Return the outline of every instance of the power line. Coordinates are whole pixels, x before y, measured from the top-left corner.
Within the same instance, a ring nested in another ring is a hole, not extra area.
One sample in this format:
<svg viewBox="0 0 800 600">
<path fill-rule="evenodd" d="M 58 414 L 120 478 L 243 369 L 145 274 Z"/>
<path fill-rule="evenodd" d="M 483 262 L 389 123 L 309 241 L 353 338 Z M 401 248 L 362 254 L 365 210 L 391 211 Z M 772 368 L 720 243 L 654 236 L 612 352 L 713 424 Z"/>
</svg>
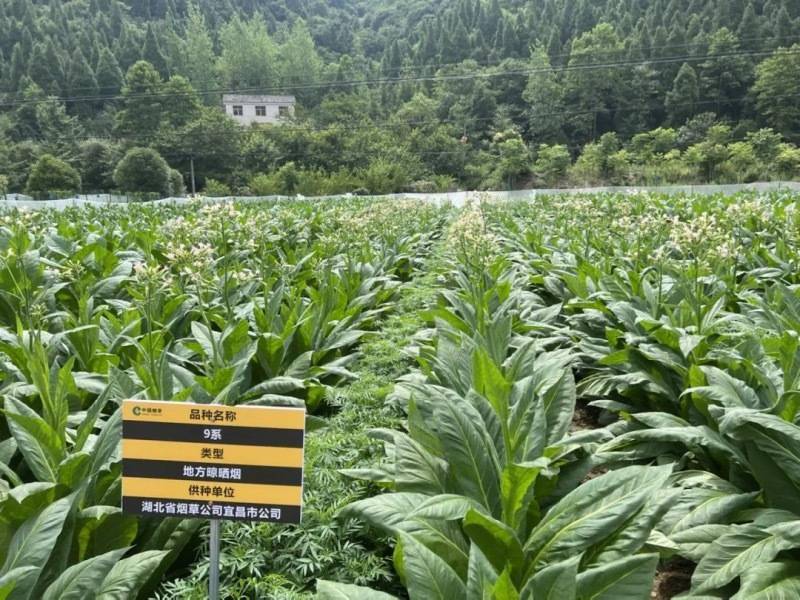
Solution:
<svg viewBox="0 0 800 600">
<path fill-rule="evenodd" d="M 437 69 L 454 66 L 460 66 L 467 62 L 487 67 L 500 65 L 508 61 L 521 61 L 530 60 L 527 58 L 507 57 L 503 59 L 480 61 L 469 59 L 452 62 L 416 64 L 408 64 L 386 70 L 389 73 L 398 73 L 418 71 L 429 69 Z M 616 56 L 632 50 L 643 52 L 651 52 L 659 50 L 676 49 L 704 48 L 708 46 L 708 42 L 693 42 L 680 44 L 655 45 L 608 50 L 593 51 L 593 56 Z M 740 43 L 746 43 L 772 41 L 776 42 L 792 40 L 800 40 L 800 34 L 785 36 L 783 40 L 779 40 L 772 36 L 768 37 L 762 36 L 736 39 Z M 573 53 L 558 54 L 548 55 L 549 60 L 573 58 Z M 18 96 L 25 93 L 17 90 L 0 89 L 1 94 Z M 70 89 L 73 92 L 99 89 L 94 87 L 78 87 Z M 374 64 L 377 64 L 374 60 L 366 58 Z M 100 88 L 100 92 L 111 88 Z M 214 93 L 212 90 L 204 93 Z M 650 62 L 647 58 L 643 62 Z"/>
<path fill-rule="evenodd" d="M 222 88 L 193 90 L 181 93 L 169 92 L 136 93 L 128 94 L 65 97 L 53 96 L 40 99 L 21 100 L 0 103 L 0 107 L 11 107 L 57 101 L 72 104 L 83 102 L 92 102 L 133 99 L 190 97 L 195 95 L 218 94 L 274 93 L 367 85 L 386 85 L 419 82 L 458 81 L 477 79 L 487 79 L 547 73 L 562 73 L 613 69 L 646 65 L 650 66 L 702 61 L 714 59 L 765 57 L 773 55 L 773 51 L 745 51 L 719 54 L 691 55 L 658 59 L 635 60 L 569 65 L 559 68 L 543 67 L 491 72 L 479 72 L 460 74 L 354 80 L 347 81 L 311 83 L 299 85 L 268 88 L 250 88 L 228 89 Z M 794 55 L 800 54 L 800 50 L 785 50 L 783 54 Z"/>
</svg>

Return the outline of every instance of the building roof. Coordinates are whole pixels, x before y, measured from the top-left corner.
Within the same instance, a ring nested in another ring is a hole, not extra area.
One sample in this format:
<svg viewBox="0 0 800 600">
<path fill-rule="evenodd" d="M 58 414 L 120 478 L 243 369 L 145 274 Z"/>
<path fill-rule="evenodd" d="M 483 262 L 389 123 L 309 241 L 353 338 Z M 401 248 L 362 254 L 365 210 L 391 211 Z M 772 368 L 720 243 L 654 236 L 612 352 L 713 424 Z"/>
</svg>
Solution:
<svg viewBox="0 0 800 600">
<path fill-rule="evenodd" d="M 227 94 L 223 96 L 223 103 L 226 104 L 238 103 L 245 104 L 295 104 L 297 99 L 293 96 L 256 95 L 245 95 Z"/>
</svg>

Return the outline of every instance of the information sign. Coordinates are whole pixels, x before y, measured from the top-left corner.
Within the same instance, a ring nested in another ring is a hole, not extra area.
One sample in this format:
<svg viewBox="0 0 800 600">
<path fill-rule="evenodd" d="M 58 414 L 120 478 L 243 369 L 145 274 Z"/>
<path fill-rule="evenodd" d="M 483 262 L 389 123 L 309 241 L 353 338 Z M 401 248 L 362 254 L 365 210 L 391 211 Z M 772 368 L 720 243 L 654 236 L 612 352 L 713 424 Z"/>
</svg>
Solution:
<svg viewBox="0 0 800 600">
<path fill-rule="evenodd" d="M 305 410 L 300 408 L 240 406 L 236 407 L 188 403 L 129 400 L 123 402 L 122 479 L 123 512 L 135 515 L 223 520 L 300 523 L 302 510 Z"/>
</svg>

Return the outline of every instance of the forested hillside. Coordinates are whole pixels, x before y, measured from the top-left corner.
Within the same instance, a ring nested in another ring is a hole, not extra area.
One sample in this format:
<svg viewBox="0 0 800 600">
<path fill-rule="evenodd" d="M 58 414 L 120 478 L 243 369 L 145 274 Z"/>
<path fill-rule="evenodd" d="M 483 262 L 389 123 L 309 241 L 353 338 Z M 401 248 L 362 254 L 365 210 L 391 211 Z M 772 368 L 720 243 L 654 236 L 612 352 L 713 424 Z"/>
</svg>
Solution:
<svg viewBox="0 0 800 600">
<path fill-rule="evenodd" d="M 295 192 L 295 182 L 315 181 L 307 191 L 392 190 L 412 185 L 504 187 L 530 181 L 556 183 L 568 178 L 600 181 L 733 180 L 795 175 L 800 159 L 792 145 L 800 135 L 797 82 L 800 76 L 800 4 L 786 0 L 532 0 L 453 0 L 449 1 L 293 0 L 76 0 L 68 1 L 0 0 L 0 105 L 0 172 L 12 191 L 26 188 L 32 164 L 44 154 L 53 154 L 81 172 L 83 189 L 115 188 L 111 171 L 121 155 L 132 146 L 152 146 L 186 177 L 189 158 L 197 160 L 199 181 L 215 178 L 219 189 Z M 217 113 L 222 92 L 239 90 L 294 93 L 302 106 L 296 123 L 279 130 L 240 131 Z M 593 141 L 584 164 L 570 165 Z"/>
</svg>

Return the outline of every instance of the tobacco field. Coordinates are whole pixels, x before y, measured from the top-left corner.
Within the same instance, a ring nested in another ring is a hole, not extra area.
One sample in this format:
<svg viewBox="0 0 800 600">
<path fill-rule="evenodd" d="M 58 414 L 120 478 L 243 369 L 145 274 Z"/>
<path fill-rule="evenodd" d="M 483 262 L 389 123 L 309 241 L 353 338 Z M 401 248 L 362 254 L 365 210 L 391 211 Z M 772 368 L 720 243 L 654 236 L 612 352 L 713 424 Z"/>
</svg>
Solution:
<svg viewBox="0 0 800 600">
<path fill-rule="evenodd" d="M 223 523 L 222 597 L 236 599 L 644 600 L 670 598 L 766 600 L 800 597 L 800 215 L 793 195 L 665 196 L 640 193 L 538 197 L 528 202 L 492 203 L 478 199 L 464 207 L 354 198 L 337 201 L 104 207 L 0 212 L 0 600 L 206 599 L 209 530 L 205 521 L 129 517 L 120 510 L 120 402 L 130 398 L 206 403 L 303 406 L 308 410 L 303 524 L 296 526 Z"/>
</svg>

